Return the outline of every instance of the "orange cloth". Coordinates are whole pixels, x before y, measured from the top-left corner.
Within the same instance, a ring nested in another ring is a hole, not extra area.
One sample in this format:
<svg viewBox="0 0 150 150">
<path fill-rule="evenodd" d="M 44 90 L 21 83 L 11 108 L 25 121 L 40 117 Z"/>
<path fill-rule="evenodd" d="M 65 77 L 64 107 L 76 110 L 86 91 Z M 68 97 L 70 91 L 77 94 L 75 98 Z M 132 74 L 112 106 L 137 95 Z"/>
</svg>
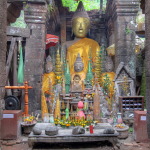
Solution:
<svg viewBox="0 0 150 150">
<path fill-rule="evenodd" d="M 46 73 L 43 75 L 42 84 L 42 90 L 41 103 L 42 117 L 44 117 L 44 114 L 47 113 L 48 113 L 48 109 L 45 96 L 45 92 L 50 90 L 50 88 L 53 88 L 49 86 L 53 86 L 55 83 L 55 75 L 52 71 L 51 73 Z M 51 84 L 53 85 L 50 85 Z"/>
<path fill-rule="evenodd" d="M 84 77 L 84 80 L 88 69 L 88 64 L 89 56 L 91 55 L 93 61 L 95 59 L 96 55 L 96 51 L 100 49 L 99 44 L 95 41 L 91 39 L 87 38 L 84 38 L 80 40 L 75 43 L 69 47 L 68 46 L 67 57 L 69 63 L 69 67 L 71 75 L 75 74 L 79 74 L 81 73 L 76 73 L 74 70 L 74 64 L 76 60 L 76 58 L 78 54 L 79 53 L 81 57 L 84 64 L 83 75 L 80 76 L 83 76 L 82 80 Z"/>
</svg>

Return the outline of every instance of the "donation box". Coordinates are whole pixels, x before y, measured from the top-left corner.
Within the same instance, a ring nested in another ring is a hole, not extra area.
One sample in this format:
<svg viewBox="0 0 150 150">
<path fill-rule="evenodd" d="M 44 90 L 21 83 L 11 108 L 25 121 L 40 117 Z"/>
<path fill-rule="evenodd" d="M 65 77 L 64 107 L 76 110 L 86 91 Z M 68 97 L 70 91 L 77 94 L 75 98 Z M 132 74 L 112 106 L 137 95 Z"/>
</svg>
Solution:
<svg viewBox="0 0 150 150">
<path fill-rule="evenodd" d="M 21 134 L 21 127 L 22 115 L 22 111 L 20 110 L 4 110 L 3 113 L 3 117 L 1 121 L 1 136 L 3 140 L 6 139 L 4 140 L 10 139 L 14 140 L 19 138 Z"/>
<path fill-rule="evenodd" d="M 135 141 L 138 142 L 143 142 L 148 140 L 147 128 L 147 124 L 146 113 L 148 112 L 144 111 L 135 111 L 134 114 L 134 133 Z"/>
</svg>

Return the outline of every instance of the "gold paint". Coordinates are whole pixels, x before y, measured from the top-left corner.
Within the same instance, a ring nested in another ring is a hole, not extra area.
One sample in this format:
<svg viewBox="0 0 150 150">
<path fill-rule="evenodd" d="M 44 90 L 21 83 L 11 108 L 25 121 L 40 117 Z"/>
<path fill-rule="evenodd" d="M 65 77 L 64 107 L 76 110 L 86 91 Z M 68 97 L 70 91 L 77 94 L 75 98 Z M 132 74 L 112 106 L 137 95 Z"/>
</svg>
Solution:
<svg viewBox="0 0 150 150">
<path fill-rule="evenodd" d="M 88 18 L 78 17 L 79 18 L 75 18 L 73 21 L 73 29 L 72 27 L 73 31 L 73 32 L 77 38 L 82 38 L 86 37 L 87 34 L 89 30 L 90 26 L 90 20 Z"/>
<path fill-rule="evenodd" d="M 55 74 L 52 72 L 49 73 L 45 73 L 43 76 L 42 83 L 42 90 L 41 105 L 42 113 L 42 117 L 44 117 L 44 114 L 47 113 L 48 113 L 48 109 L 45 96 L 45 92 L 50 92 L 50 83 L 52 87 L 55 83 Z"/>
</svg>

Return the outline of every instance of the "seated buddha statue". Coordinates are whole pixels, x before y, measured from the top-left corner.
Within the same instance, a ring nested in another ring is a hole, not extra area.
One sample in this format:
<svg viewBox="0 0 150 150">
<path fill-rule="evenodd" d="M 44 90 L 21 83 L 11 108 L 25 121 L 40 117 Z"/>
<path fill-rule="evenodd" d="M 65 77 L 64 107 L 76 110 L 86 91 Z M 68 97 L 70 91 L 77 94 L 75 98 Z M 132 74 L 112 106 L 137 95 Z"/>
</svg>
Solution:
<svg viewBox="0 0 150 150">
<path fill-rule="evenodd" d="M 88 68 L 88 62 L 90 57 L 93 63 L 95 59 L 96 55 L 96 52 L 100 50 L 99 44 L 95 41 L 86 37 L 90 27 L 90 19 L 87 13 L 84 9 L 82 1 L 80 1 L 77 9 L 73 16 L 72 21 L 72 30 L 75 36 L 74 40 L 70 41 L 66 41 L 62 46 L 62 54 L 64 59 L 68 58 L 67 59 L 69 66 L 71 76 L 72 75 L 77 73 L 78 75 L 79 73 L 76 68 L 75 70 L 74 66 L 76 59 L 79 55 L 82 59 L 82 61 L 84 65 L 82 72 L 80 70 L 80 76 L 83 81 L 86 77 L 86 75 Z"/>
</svg>

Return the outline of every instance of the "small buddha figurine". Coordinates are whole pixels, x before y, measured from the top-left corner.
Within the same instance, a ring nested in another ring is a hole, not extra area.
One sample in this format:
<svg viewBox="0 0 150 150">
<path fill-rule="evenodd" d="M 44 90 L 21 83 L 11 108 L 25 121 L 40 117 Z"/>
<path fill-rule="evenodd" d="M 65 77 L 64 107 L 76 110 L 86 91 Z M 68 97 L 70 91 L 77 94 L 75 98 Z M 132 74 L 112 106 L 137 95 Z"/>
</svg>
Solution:
<svg viewBox="0 0 150 150">
<path fill-rule="evenodd" d="M 72 82 L 72 86 L 71 91 L 74 92 L 82 92 L 83 88 L 81 87 L 83 87 L 83 83 L 79 75 L 75 75 Z"/>
<path fill-rule="evenodd" d="M 86 76 L 84 72 L 83 71 L 84 65 L 81 58 L 79 52 L 76 59 L 76 60 L 74 64 L 74 73 L 71 75 L 72 79 L 72 91 L 77 92 L 78 91 L 79 92 L 83 90 L 84 88 L 84 83 L 83 85 L 85 77 Z"/>
<path fill-rule="evenodd" d="M 75 72 L 81 72 L 83 70 L 84 66 L 84 65 L 81 58 L 79 52 L 76 59 L 76 60 L 74 64 L 74 68 Z"/>
<path fill-rule="evenodd" d="M 43 75 L 42 87 L 45 86 L 43 87 L 49 88 L 48 82 L 51 82 L 52 85 L 56 84 L 55 83 L 55 73 L 53 71 L 53 65 L 52 60 L 50 54 L 48 57 L 47 55 L 45 66 L 45 73 Z"/>
<path fill-rule="evenodd" d="M 75 69 L 77 73 L 78 72 L 78 68 L 75 68 L 73 67 L 75 63 L 76 59 L 79 55 L 80 53 L 80 56 L 82 59 L 84 66 L 83 70 L 81 71 L 85 74 L 85 78 L 88 68 L 88 64 L 89 56 L 91 57 L 92 63 L 96 56 L 96 51 L 99 50 L 100 50 L 99 44 L 95 41 L 86 37 L 90 27 L 90 19 L 87 13 L 84 9 L 82 1 L 80 1 L 77 9 L 72 19 L 72 30 L 75 36 L 75 39 L 71 41 L 66 41 L 62 46 L 62 53 L 65 59 L 67 58 L 71 75 L 75 73 Z"/>
<path fill-rule="evenodd" d="M 84 64 L 81 57 L 80 56 L 79 52 L 76 58 L 76 60 L 74 64 L 74 73 L 71 74 L 71 75 L 73 79 L 75 75 L 79 75 L 82 81 L 84 81 L 84 80 L 86 76 L 85 72 L 83 71 L 84 67 Z"/>
</svg>

